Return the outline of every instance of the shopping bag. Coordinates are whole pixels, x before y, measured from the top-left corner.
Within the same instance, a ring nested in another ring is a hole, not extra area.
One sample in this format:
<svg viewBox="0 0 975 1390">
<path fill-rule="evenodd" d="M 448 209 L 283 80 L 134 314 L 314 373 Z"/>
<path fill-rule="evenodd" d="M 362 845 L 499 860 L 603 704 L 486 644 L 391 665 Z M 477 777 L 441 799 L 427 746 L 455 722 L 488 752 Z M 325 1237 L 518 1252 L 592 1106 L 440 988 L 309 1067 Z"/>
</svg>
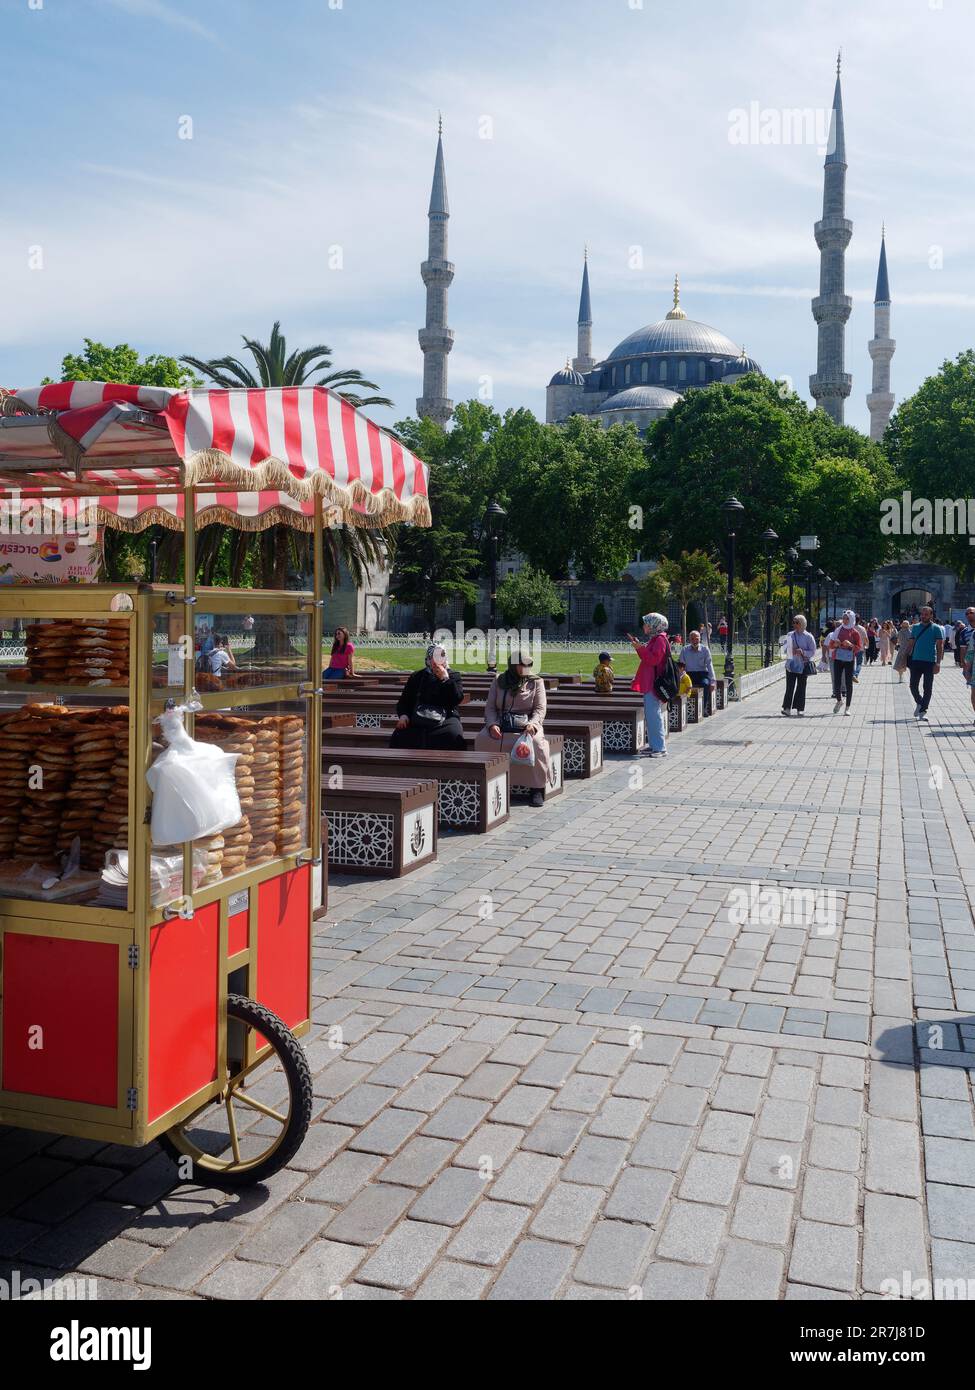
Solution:
<svg viewBox="0 0 975 1390">
<path fill-rule="evenodd" d="M 174 845 L 212 835 L 239 823 L 242 815 L 235 779 L 235 767 L 239 755 L 225 753 L 214 745 L 193 741 L 183 726 L 183 714 L 188 707 L 175 707 L 159 717 L 167 747 L 146 771 L 146 779 L 152 792 L 151 838 L 154 845 Z"/>
<path fill-rule="evenodd" d="M 512 748 L 510 757 L 520 765 L 531 767 L 535 765 L 536 757 L 533 742 L 530 735 L 526 732 L 518 738 Z"/>
</svg>

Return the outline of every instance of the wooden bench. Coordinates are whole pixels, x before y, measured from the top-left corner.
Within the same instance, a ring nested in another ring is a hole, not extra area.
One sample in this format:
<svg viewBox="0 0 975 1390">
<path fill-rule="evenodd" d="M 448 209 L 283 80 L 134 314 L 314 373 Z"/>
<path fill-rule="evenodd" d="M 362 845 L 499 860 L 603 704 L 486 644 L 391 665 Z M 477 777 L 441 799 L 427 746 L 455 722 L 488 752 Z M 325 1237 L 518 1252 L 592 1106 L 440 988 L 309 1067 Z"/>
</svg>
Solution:
<svg viewBox="0 0 975 1390">
<path fill-rule="evenodd" d="M 576 696 L 565 698 L 558 692 L 549 699 L 547 720 L 568 719 L 603 722 L 603 754 L 618 753 L 635 753 L 646 745 L 645 717 L 642 698 L 636 703 L 610 703 L 603 698 L 589 700 Z"/>
<path fill-rule="evenodd" d="M 509 755 L 466 751 L 393 749 L 387 748 L 335 746 L 330 742 L 322 754 L 322 788 L 324 797 L 347 777 L 407 778 L 422 781 L 436 780 L 438 784 L 439 825 L 484 833 L 504 823 L 510 815 Z"/>
<path fill-rule="evenodd" d="M 437 781 L 395 777 L 345 776 L 340 787 L 323 784 L 323 842 L 328 848 L 328 865 L 334 871 L 380 877 L 400 877 L 437 859 Z"/>
<path fill-rule="evenodd" d="M 344 749 L 349 747 L 388 748 L 392 724 L 379 729 L 370 728 L 366 729 L 342 727 L 327 731 L 323 734 L 324 743 L 323 758 L 330 755 L 332 749 Z M 561 794 L 564 789 L 564 738 L 551 732 L 546 725 L 546 735 L 550 749 L 550 765 L 548 781 L 545 790 L 546 799 Z M 524 774 L 517 763 L 509 766 L 511 796 L 526 794 L 529 790 L 524 780 Z M 465 742 L 469 751 L 475 751 L 475 740 L 483 725 L 479 720 L 476 728 L 463 728 Z M 510 754 L 502 753 L 504 757 L 510 761 Z"/>
</svg>

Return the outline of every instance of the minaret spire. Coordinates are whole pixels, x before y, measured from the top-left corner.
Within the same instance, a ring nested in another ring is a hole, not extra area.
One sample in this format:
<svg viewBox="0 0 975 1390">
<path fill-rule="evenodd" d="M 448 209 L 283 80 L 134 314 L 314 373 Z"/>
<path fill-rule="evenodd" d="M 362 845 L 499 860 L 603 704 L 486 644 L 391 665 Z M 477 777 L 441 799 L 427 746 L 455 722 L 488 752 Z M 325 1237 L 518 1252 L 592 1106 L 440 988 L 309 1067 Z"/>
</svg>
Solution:
<svg viewBox="0 0 975 1390">
<path fill-rule="evenodd" d="M 866 399 L 871 419 L 870 435 L 872 440 L 882 440 L 894 405 L 894 396 L 890 389 L 890 363 L 897 344 L 890 336 L 890 294 L 885 241 L 885 226 L 883 226 L 874 305 L 875 313 L 874 337 L 868 342 L 868 351 L 873 363 L 872 388 Z"/>
<path fill-rule="evenodd" d="M 423 395 L 416 400 L 418 416 L 432 419 L 445 426 L 453 411 L 453 402 L 447 396 L 447 359 L 453 345 L 454 334 L 447 324 L 447 293 L 454 277 L 454 265 L 446 259 L 449 214 L 442 137 L 443 126 L 442 115 L 438 114 L 438 141 L 428 214 L 429 224 L 428 258 L 421 265 L 421 277 L 426 288 L 426 321 L 418 336 L 423 356 Z"/>
<path fill-rule="evenodd" d="M 852 308 L 852 300 L 845 292 L 845 253 L 852 235 L 852 223 L 845 217 L 845 182 L 847 170 L 840 70 L 841 52 L 837 58 L 837 71 L 824 172 L 823 217 L 815 224 L 814 235 L 821 253 L 820 294 L 812 300 L 812 314 L 818 326 L 817 372 L 810 377 L 810 394 L 838 425 L 844 423 L 844 403 L 851 390 L 853 378 L 845 372 L 845 326 Z"/>
<path fill-rule="evenodd" d="M 584 250 L 584 263 L 577 329 L 577 355 L 572 364 L 575 370 L 583 373 L 591 370 L 595 364 L 592 354 L 592 319 L 588 265 L 588 246 Z"/>
</svg>

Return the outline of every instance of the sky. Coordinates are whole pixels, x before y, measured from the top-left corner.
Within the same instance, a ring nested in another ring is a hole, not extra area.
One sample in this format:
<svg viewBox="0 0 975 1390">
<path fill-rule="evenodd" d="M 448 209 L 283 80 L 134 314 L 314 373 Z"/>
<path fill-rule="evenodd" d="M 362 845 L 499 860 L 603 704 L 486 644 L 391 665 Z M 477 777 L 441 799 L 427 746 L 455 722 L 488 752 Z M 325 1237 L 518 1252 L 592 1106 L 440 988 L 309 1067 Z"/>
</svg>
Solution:
<svg viewBox="0 0 975 1390">
<path fill-rule="evenodd" d="M 851 244 L 847 254 L 849 422 L 866 431 L 874 293 L 882 222 L 886 224 L 892 303 L 892 388 L 899 401 L 975 339 L 974 85 L 971 80 L 975 9 L 970 0 L 707 0 L 681 6 L 662 0 L 287 0 L 0 0 L 4 37 L 0 105 L 7 157 L 0 206 L 0 384 L 34 385 L 87 337 L 175 355 L 219 356 L 240 351 L 242 334 L 265 340 L 278 318 L 291 346 L 329 343 L 337 366 L 359 367 L 396 405 L 368 412 L 382 424 L 414 414 L 423 369 L 416 334 L 425 313 L 421 279 L 438 114 L 442 110 L 455 282 L 450 293 L 450 394 L 456 402 L 480 394 L 501 410 L 525 405 L 544 418 L 545 385 L 574 349 L 583 246 L 589 247 L 596 358 L 633 331 L 665 316 L 676 272 L 687 316 L 718 328 L 807 399 L 817 340 L 809 302 L 819 285 L 813 223 L 821 214 L 824 123 L 831 105 L 837 49 L 842 48 Z M 741 111 L 765 138 L 740 140 Z"/>
</svg>

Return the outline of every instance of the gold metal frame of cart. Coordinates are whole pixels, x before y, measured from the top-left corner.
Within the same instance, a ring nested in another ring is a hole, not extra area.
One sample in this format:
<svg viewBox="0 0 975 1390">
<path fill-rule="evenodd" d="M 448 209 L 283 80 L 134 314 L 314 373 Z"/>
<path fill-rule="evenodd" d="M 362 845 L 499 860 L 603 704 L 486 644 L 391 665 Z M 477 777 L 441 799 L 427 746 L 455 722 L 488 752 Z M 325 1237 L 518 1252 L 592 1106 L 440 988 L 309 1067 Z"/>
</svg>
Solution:
<svg viewBox="0 0 975 1390">
<path fill-rule="evenodd" d="M 151 683 L 154 615 L 163 611 L 178 615 L 186 631 L 192 632 L 192 613 L 196 600 L 194 527 L 184 525 L 184 585 L 67 585 L 0 588 L 0 613 L 15 617 L 127 617 L 110 606 L 118 593 L 131 596 L 128 690 L 111 686 L 105 693 L 126 695 L 130 706 L 128 807 L 130 883 L 126 910 L 0 898 L 0 925 L 4 932 L 36 931 L 41 920 L 46 934 L 120 942 L 118 1102 L 114 1113 L 96 1105 L 0 1091 L 0 1123 L 136 1146 L 149 1142 L 221 1094 L 226 1084 L 227 1050 L 226 992 L 228 972 L 246 966 L 249 994 L 253 997 L 259 932 L 256 886 L 302 864 L 322 864 L 320 793 L 322 694 L 320 682 L 323 596 L 323 503 L 319 495 L 314 502 L 313 593 L 218 590 L 223 612 L 283 614 L 300 612 L 309 614 L 306 680 L 202 695 L 196 694 L 193 643 L 186 643 L 181 700 L 197 700 L 204 709 L 229 710 L 270 703 L 308 701 L 306 788 L 308 843 L 304 849 L 193 892 L 191 844 L 183 845 L 183 902 L 197 908 L 219 900 L 218 997 L 219 1039 L 216 1080 L 150 1123 L 147 1118 L 149 1023 L 149 930 L 172 917 L 171 906 L 153 908 L 149 891 L 150 831 L 147 823 L 148 791 L 144 774 L 150 762 L 152 721 L 173 691 L 154 692 Z M 228 898 L 250 889 L 248 949 L 228 958 Z M 83 687 L 7 683 L 0 679 L 0 692 L 82 694 Z M 195 489 L 181 486 L 187 519 L 195 516 Z M 253 1029 L 248 1033 L 248 1066 L 257 1059 Z M 127 966 L 131 946 L 137 947 L 135 968 Z M 133 1088 L 137 1097 L 135 1109 L 129 1108 L 128 1097 Z M 293 1030 L 297 1035 L 308 1030 L 307 1023 Z M 0 955 L 0 995 L 2 999 L 2 959 Z M 309 931 L 309 991 L 311 938 Z"/>
</svg>

